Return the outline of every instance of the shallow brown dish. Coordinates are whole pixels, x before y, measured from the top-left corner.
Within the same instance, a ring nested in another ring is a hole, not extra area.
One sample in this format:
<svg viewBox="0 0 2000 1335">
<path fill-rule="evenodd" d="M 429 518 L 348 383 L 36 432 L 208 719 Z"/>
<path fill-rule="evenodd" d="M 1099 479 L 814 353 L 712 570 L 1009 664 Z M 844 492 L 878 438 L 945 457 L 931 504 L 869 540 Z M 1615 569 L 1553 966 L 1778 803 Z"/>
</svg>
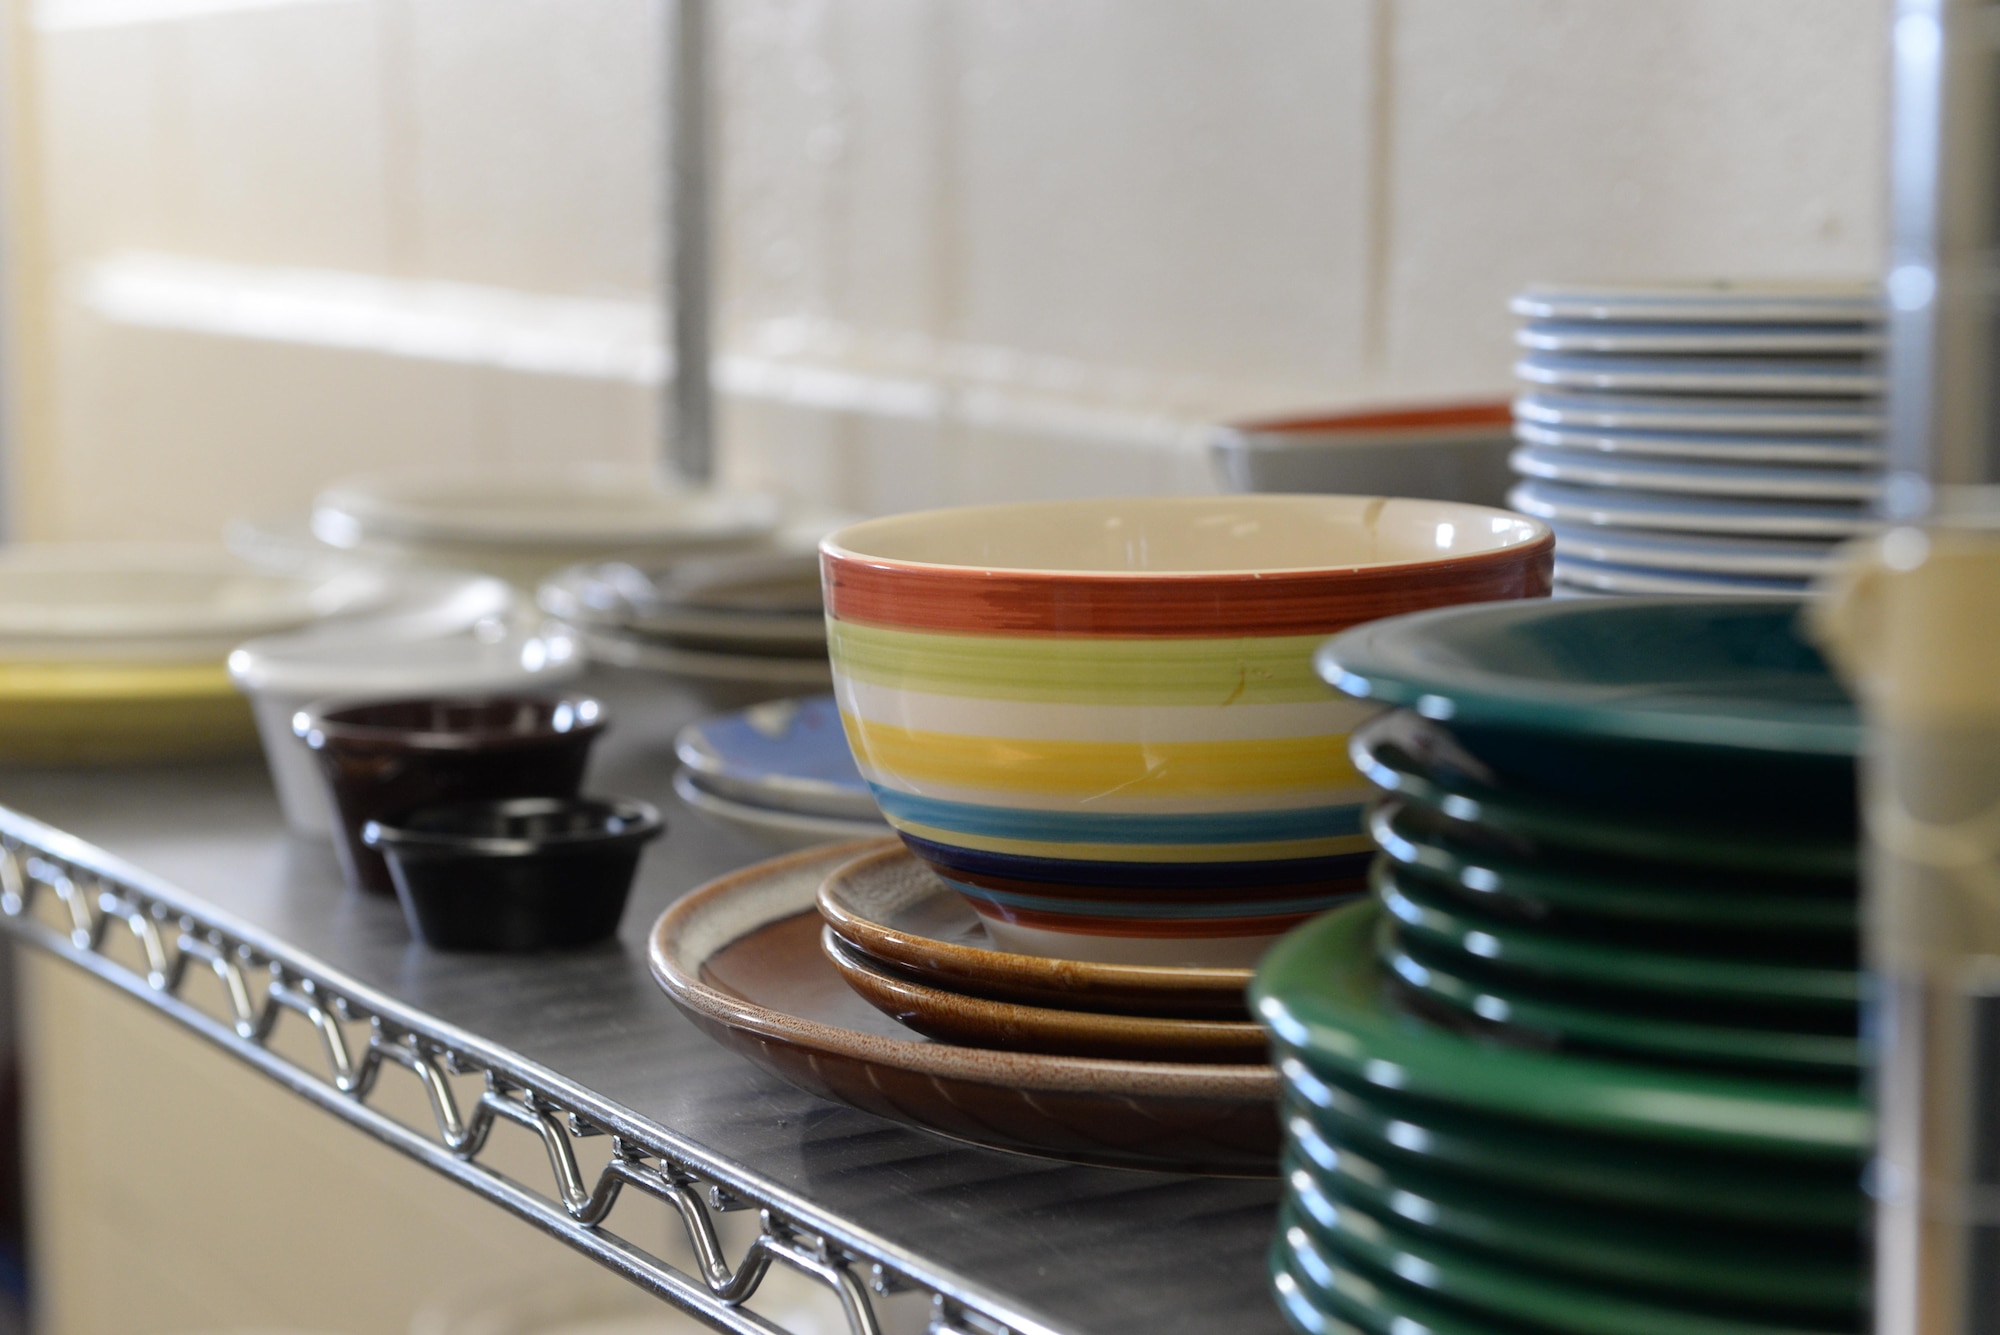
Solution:
<svg viewBox="0 0 2000 1335">
<path fill-rule="evenodd" d="M 1245 992 L 1253 972 L 1248 968 L 1182 967 L 1098 963 L 1029 956 L 994 949 L 972 907 L 898 842 L 882 841 L 828 875 L 817 896 L 821 912 L 833 932 L 862 955 L 909 980 L 950 992 L 1034 1006 L 1117 1014 L 1249 1022 Z"/>
<path fill-rule="evenodd" d="M 930 1038 L 974 1047 L 1024 1050 L 1054 1054 L 1153 1061 L 1261 1063 L 1267 1061 L 1269 1040 L 1262 1029 L 1251 1021 L 1224 1021 L 1118 1015 L 1022 1005 L 970 996 L 926 986 L 895 975 L 849 945 L 829 928 L 822 928 L 822 951 L 852 989 L 871 1005 Z"/>
<path fill-rule="evenodd" d="M 969 1048 L 921 1040 L 855 995 L 821 952 L 815 894 L 829 872 L 873 846 L 871 841 L 814 849 L 763 862 L 710 883 L 677 902 L 655 923 L 649 950 L 654 975 L 679 1007 L 716 1040 L 809 1091 L 903 1123 L 990 1147 L 1074 1161 L 1156 1170 L 1266 1176 L 1276 1172 L 1278 1083 L 1270 1066 L 1124 1061 Z"/>
</svg>

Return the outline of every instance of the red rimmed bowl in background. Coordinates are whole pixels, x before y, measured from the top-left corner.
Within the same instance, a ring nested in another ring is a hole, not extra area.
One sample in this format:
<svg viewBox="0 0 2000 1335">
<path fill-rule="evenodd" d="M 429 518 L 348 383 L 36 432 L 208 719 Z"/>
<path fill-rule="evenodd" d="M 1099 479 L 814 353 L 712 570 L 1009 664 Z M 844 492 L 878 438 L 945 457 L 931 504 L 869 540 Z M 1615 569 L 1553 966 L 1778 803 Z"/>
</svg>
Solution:
<svg viewBox="0 0 2000 1335">
<path fill-rule="evenodd" d="M 1373 710 L 1339 698 L 1313 675 L 1311 654 L 1326 635 L 1368 620 L 1436 606 L 1547 594 L 1554 542 L 1544 525 L 1497 509 L 1443 502 L 1349 496 L 1250 496 L 1047 502 L 926 512 L 852 524 L 821 545 L 836 691 L 849 741 L 882 810 L 909 848 L 971 902 L 1003 950 L 1100 962 L 1247 965 L 1284 929 L 1360 891 L 1370 847 L 1360 819 L 1367 789 L 1346 758 L 1346 735 Z"/>
<path fill-rule="evenodd" d="M 1210 439 L 1210 456 L 1216 472 L 1228 489 L 1244 492 L 1377 494 L 1502 506 L 1514 479 L 1508 460 L 1514 446 L 1511 403 L 1506 397 L 1480 400 L 1372 405 L 1246 421 L 1215 427 Z"/>
</svg>

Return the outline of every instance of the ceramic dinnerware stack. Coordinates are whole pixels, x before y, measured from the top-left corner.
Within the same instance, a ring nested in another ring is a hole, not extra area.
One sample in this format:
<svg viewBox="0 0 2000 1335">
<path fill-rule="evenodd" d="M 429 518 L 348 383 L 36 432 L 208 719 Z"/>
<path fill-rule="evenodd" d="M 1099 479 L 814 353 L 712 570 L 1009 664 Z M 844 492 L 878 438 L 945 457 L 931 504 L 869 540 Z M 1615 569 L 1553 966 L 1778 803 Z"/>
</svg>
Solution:
<svg viewBox="0 0 2000 1335">
<path fill-rule="evenodd" d="M 1824 569 L 1835 542 L 1868 530 L 1881 476 L 1880 353 L 1883 344 L 1881 299 L 1865 285 L 1688 285 L 1644 288 L 1537 286 L 1514 297 L 1511 309 L 1519 316 L 1514 468 L 1522 479 L 1509 503 L 1551 524 L 1558 536 L 1557 583 L 1566 589 L 1602 594 L 1765 595 L 1799 593 Z"/>
<path fill-rule="evenodd" d="M 538 596 L 542 608 L 576 627 L 591 658 L 603 664 L 709 684 L 712 692 L 738 691 L 754 697 L 826 686 L 830 679 L 817 559 L 810 554 L 762 553 L 653 563 L 612 562 L 578 565 L 558 572 L 542 583 Z"/>
<path fill-rule="evenodd" d="M 354 476 L 329 485 L 315 498 L 309 525 L 314 537 L 334 549 L 401 564 L 475 570 L 504 577 L 528 591 L 554 571 L 579 562 L 624 559 L 661 564 L 706 555 L 764 550 L 777 541 L 788 518 L 778 498 L 764 493 L 666 489 L 650 473 L 599 466 L 581 466 L 557 470 L 432 473 L 416 471 Z"/>
<path fill-rule="evenodd" d="M 247 636 L 291 630 L 380 608 L 391 592 L 387 581 L 376 573 L 322 561 L 281 573 L 259 570 L 217 549 L 117 543 L 11 547 L 0 559 L 0 759 L 16 763 L 120 763 L 226 754 L 255 747 L 253 724 L 223 665 L 232 647 Z"/>
<path fill-rule="evenodd" d="M 791 850 L 831 841 L 864 838 L 887 832 L 873 798 L 853 760 L 832 695 L 771 701 L 690 724 L 677 735 L 675 750 L 681 763 L 672 783 L 680 800 L 706 818 L 772 850 Z"/>
<path fill-rule="evenodd" d="M 1245 1009 L 1249 969 L 1106 964 L 1024 955 L 998 949 L 967 902 L 904 848 L 892 846 L 872 852 L 835 870 L 821 886 L 817 901 L 825 924 L 820 943 L 828 961 L 860 998 L 925 1037 L 970 1047 L 1140 1061 L 1263 1064 L 1267 1057 L 1267 1041 Z"/>
<path fill-rule="evenodd" d="M 913 854 L 969 902 L 996 943 L 1011 953 L 1107 963 L 1240 966 L 1252 962 L 1279 932 L 1361 890 L 1369 846 L 1360 821 L 1365 788 L 1343 755 L 1345 735 L 1369 711 L 1337 697 L 1311 674 L 1311 648 L 1328 632 L 1414 608 L 1545 594 L 1551 542 L 1541 524 L 1482 506 L 1373 497 L 1261 496 L 1055 502 L 925 512 L 857 523 L 826 538 L 822 556 L 836 696 L 853 753 L 882 811 Z"/>
<path fill-rule="evenodd" d="M 1357 697 L 1396 707 L 1354 736 L 1355 762 L 1383 793 L 1370 817 L 1381 848 L 1370 901 L 1320 918 L 1279 945 L 1260 968 L 1252 1001 L 1273 1038 L 1285 1093 L 1286 1197 L 1271 1260 L 1275 1296 L 1300 1331 L 1421 1327 L 1467 1334 L 1528 1329 L 1638 1335 L 1858 1330 L 1865 1308 L 1860 1171 L 1872 1131 L 1860 1097 L 1853 709 L 1797 627 L 1799 600 L 1629 599 L 1455 609 L 1380 622 L 1332 640 L 1318 658 L 1326 678 Z"/>
</svg>

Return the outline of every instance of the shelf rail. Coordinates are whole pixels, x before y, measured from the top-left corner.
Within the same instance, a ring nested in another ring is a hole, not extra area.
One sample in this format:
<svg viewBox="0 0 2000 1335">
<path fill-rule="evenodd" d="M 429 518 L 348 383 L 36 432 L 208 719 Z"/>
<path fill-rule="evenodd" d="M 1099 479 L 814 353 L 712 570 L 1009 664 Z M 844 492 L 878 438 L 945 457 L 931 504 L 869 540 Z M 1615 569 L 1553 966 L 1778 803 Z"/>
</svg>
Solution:
<svg viewBox="0 0 2000 1335">
<path fill-rule="evenodd" d="M 294 955 L 250 927 L 229 922 L 80 841 L 0 806 L 0 931 L 72 963 L 147 1004 L 295 1093 L 500 1206 L 715 1328 L 744 1335 L 789 1335 L 784 1329 L 745 1307 L 774 1263 L 801 1272 L 833 1292 L 852 1335 L 883 1335 L 875 1298 L 913 1290 L 930 1298 L 929 1335 L 1056 1335 L 1047 1327 L 928 1273 L 920 1260 L 815 1215 L 810 1204 L 767 1189 L 537 1066 L 440 1022 L 431 1021 Z M 607 1229 L 607 1219 L 627 1188 L 667 1204 L 684 1227 L 699 1273 L 690 1273 Z M 512 1123 L 538 1136 L 547 1153 L 554 1191 L 535 1191 L 478 1160 L 494 1125 Z M 420 1082 L 436 1134 L 416 1130 L 368 1104 L 384 1066 L 401 1067 Z M 758 1209 L 759 1230 L 734 1265 L 728 1261 L 716 1214 Z M 324 1064 L 315 1071 L 272 1048 L 280 1024 L 309 1026 Z M 611 1157 L 592 1181 L 578 1158 L 578 1141 L 609 1136 Z M 210 986 L 221 1017 L 202 1009 L 189 996 L 196 986 Z M 482 1091 L 466 1105 L 452 1077 L 479 1077 Z M 137 964 L 114 957 L 121 945 Z"/>
</svg>

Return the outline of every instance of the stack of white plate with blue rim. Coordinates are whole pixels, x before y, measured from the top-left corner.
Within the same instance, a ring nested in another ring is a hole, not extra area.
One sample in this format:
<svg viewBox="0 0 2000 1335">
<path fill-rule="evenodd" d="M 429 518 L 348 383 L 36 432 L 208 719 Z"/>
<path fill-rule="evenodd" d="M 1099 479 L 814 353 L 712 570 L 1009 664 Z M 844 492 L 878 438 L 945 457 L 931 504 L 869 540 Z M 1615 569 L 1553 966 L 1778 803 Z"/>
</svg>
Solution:
<svg viewBox="0 0 2000 1335">
<path fill-rule="evenodd" d="M 1804 591 L 1840 541 L 1872 529 L 1882 469 L 1880 393 L 1883 311 L 1875 288 L 1865 284 L 1763 285 L 1716 283 L 1641 287 L 1535 286 L 1516 296 L 1519 396 L 1516 400 L 1513 508 L 1550 523 L 1557 537 L 1556 580 L 1559 590 L 1579 594 L 1778 594 Z"/>
</svg>

